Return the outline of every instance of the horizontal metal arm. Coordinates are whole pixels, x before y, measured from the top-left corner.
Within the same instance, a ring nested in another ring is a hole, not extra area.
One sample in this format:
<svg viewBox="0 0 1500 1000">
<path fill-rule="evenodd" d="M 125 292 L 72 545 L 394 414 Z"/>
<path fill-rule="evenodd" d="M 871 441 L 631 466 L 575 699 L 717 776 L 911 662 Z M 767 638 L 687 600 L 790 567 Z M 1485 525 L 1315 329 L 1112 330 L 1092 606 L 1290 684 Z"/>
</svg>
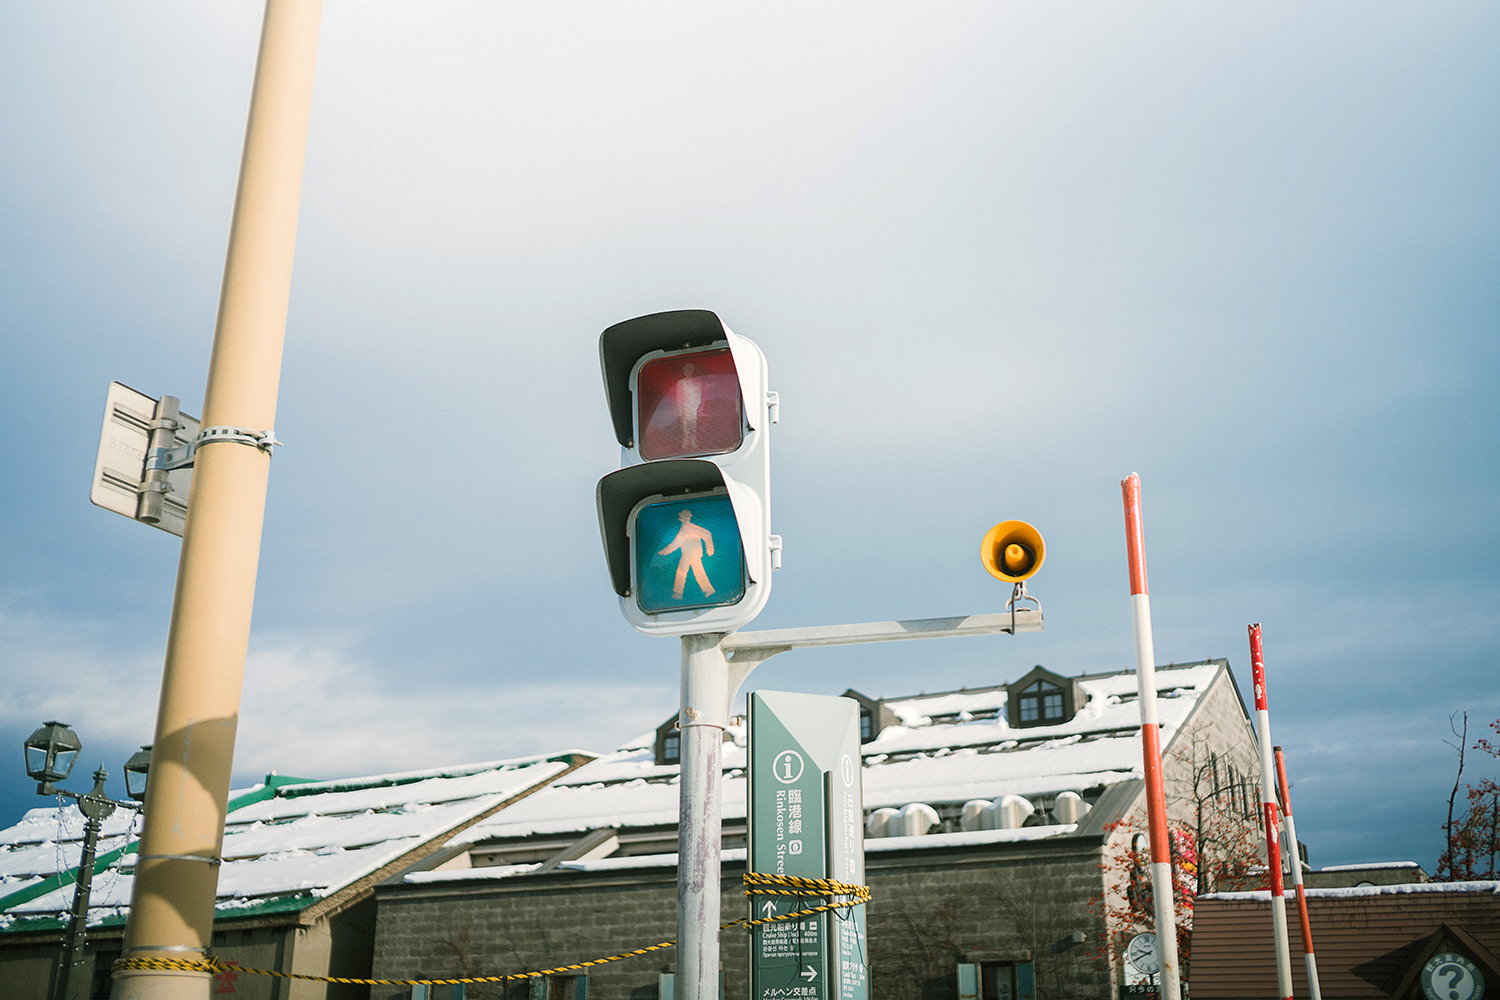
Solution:
<svg viewBox="0 0 1500 1000">
<path fill-rule="evenodd" d="M 727 653 L 733 651 L 736 660 L 744 658 L 753 651 L 766 650 L 777 652 L 803 647 L 827 646 L 912 639 L 941 638 L 1003 633 L 1044 631 L 1041 611 L 1017 610 L 1013 616 L 1010 612 L 965 616 L 825 626 L 733 633 L 724 638 L 720 647 Z"/>
</svg>

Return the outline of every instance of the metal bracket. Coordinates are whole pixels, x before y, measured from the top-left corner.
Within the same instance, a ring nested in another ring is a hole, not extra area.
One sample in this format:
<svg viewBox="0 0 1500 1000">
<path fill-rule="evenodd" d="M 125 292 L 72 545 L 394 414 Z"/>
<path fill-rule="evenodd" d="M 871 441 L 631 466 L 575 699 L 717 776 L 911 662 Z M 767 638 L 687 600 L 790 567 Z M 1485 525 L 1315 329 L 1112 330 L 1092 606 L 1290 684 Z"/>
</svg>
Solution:
<svg viewBox="0 0 1500 1000">
<path fill-rule="evenodd" d="M 217 867 L 223 864 L 222 858 L 216 857 L 208 857 L 193 855 L 171 854 L 148 854 L 137 856 L 137 865 L 140 861 L 149 860 L 171 860 L 201 862 Z"/>
<path fill-rule="evenodd" d="M 241 427 L 222 425 L 202 428 L 194 444 L 195 449 L 209 443 L 222 442 L 230 442 L 250 445 L 270 454 L 272 446 L 280 446 L 284 443 L 277 440 L 272 429 L 261 431 Z"/>
<path fill-rule="evenodd" d="M 1017 582 L 1014 586 L 1012 594 L 1006 605 L 1011 617 L 1011 628 L 1002 630 L 1014 636 L 1016 628 L 1016 618 L 1018 610 L 1017 604 L 1022 601 L 1029 601 L 1036 605 L 1035 612 L 1040 619 L 1042 609 L 1039 600 L 1026 592 L 1025 580 Z"/>
<path fill-rule="evenodd" d="M 256 431 L 241 427 L 227 426 L 215 426 L 202 429 L 194 441 L 172 448 L 154 447 L 148 452 L 145 471 L 167 471 L 193 466 L 197 450 L 206 444 L 223 441 L 250 445 L 270 454 L 272 446 L 282 446 L 283 442 L 275 438 L 274 430 Z M 163 480 L 158 482 L 148 481 L 141 484 L 141 491 L 171 492 L 173 488 Z M 153 429 L 174 430 L 181 425 L 176 421 L 157 419 L 150 424 Z"/>
<path fill-rule="evenodd" d="M 153 470 L 168 471 L 193 465 L 194 443 L 190 443 L 172 448 L 152 448 L 148 453 L 145 470 L 149 472 Z M 155 484 L 148 484 L 148 488 Z M 162 492 L 170 491 L 170 488 Z"/>
</svg>

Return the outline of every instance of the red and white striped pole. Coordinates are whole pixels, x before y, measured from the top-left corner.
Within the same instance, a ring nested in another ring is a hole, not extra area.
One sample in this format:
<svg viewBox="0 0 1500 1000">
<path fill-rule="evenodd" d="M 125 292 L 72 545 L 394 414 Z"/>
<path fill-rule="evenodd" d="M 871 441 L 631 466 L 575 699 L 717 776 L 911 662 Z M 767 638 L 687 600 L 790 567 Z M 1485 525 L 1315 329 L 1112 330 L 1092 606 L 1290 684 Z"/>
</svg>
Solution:
<svg viewBox="0 0 1500 1000">
<path fill-rule="evenodd" d="M 1257 738 L 1259 745 L 1262 785 L 1262 794 L 1271 894 L 1271 907 L 1277 966 L 1279 996 L 1284 1000 L 1292 1000 L 1292 988 L 1287 919 L 1281 865 L 1276 790 L 1271 744 L 1261 632 L 1259 623 L 1248 626 L 1253 675 Z"/>
<path fill-rule="evenodd" d="M 1161 986 L 1161 1000 L 1180 1000 L 1181 992 L 1174 901 L 1174 883 L 1171 868 L 1154 675 L 1154 653 L 1143 539 L 1139 476 L 1133 473 L 1121 483 L 1124 502 L 1137 675 L 1142 729 L 1144 775 L 1146 784 L 1153 895 Z"/>
<path fill-rule="evenodd" d="M 1321 1000 L 1321 993 L 1316 964 L 1297 838 L 1296 837 L 1282 748 L 1278 746 L 1274 748 L 1275 765 L 1284 813 L 1284 828 L 1292 859 L 1293 883 L 1297 900 L 1307 976 L 1309 984 L 1311 1000 Z"/>
</svg>

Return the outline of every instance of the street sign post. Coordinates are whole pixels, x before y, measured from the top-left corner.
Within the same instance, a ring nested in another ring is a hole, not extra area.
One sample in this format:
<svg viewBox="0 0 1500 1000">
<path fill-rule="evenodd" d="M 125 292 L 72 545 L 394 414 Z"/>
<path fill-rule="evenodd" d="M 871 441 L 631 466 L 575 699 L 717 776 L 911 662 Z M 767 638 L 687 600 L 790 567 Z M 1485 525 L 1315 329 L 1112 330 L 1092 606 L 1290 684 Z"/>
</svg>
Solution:
<svg viewBox="0 0 1500 1000">
<path fill-rule="evenodd" d="M 118 382 L 110 382 L 89 500 L 94 504 L 181 537 L 184 531 L 193 472 L 192 466 L 147 471 L 149 453 L 155 450 L 188 449 L 200 432 L 200 420 L 177 410 L 177 399 L 168 396 L 158 400 Z"/>
<path fill-rule="evenodd" d="M 763 691 L 749 695 L 749 871 L 864 884 L 863 831 L 858 706 L 852 699 Z M 867 1000 L 869 983 L 864 904 L 841 910 L 754 926 L 751 947 L 751 1000 Z M 751 896 L 751 918 L 790 913 L 828 900 L 807 896 Z"/>
</svg>

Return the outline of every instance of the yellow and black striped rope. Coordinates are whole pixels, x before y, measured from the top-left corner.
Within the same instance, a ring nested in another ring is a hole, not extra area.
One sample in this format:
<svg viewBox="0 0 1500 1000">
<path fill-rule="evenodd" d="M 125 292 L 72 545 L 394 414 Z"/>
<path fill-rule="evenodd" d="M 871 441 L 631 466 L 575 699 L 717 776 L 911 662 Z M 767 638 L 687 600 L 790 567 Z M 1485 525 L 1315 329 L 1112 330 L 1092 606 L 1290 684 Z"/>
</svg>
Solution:
<svg viewBox="0 0 1500 1000">
<path fill-rule="evenodd" d="M 353 985 L 461 985 L 518 981 L 573 972 L 674 947 L 677 941 L 671 940 L 608 957 L 539 971 L 506 975 L 440 979 L 367 979 L 309 975 L 230 965 L 209 954 L 201 959 L 123 958 L 113 964 L 112 971 L 142 970 L 202 972 L 216 974 L 227 971 L 287 979 Z M 721 930 L 739 926 L 747 927 L 787 920 L 860 904 L 870 900 L 869 887 L 822 879 L 811 879 L 765 873 L 749 872 L 743 878 L 746 895 L 784 895 L 804 897 L 849 897 L 783 914 L 754 919 L 744 918 L 721 925 Z"/>
</svg>

